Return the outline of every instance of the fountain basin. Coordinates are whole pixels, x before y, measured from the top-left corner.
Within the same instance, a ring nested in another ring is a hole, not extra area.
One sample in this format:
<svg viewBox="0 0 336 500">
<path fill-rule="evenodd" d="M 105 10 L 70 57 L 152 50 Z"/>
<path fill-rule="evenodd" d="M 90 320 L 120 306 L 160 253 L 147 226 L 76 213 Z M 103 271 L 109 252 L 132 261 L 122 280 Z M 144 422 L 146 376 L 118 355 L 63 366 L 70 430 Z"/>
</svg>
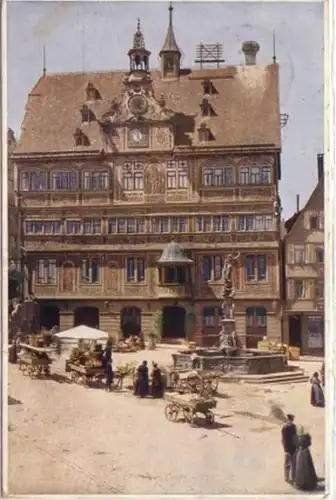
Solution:
<svg viewBox="0 0 336 500">
<path fill-rule="evenodd" d="M 202 370 L 206 370 L 223 371 L 223 373 L 238 373 L 252 375 L 262 375 L 272 373 L 279 373 L 289 371 L 288 362 L 287 357 L 283 354 L 266 351 L 250 350 L 243 350 L 236 356 L 228 356 L 224 355 L 218 350 L 208 349 L 200 353 L 198 348 L 196 352 L 182 351 L 172 355 L 174 366 L 177 369 L 192 369 L 196 367 Z M 197 354 L 197 360 L 193 361 L 192 353 Z"/>
</svg>

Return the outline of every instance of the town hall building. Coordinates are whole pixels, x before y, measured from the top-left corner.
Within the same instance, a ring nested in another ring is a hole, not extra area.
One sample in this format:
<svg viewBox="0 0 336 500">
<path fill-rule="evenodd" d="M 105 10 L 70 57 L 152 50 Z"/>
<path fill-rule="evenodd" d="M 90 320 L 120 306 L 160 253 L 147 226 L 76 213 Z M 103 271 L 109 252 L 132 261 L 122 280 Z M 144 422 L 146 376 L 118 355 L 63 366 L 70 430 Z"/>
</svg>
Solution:
<svg viewBox="0 0 336 500">
<path fill-rule="evenodd" d="M 257 63 L 258 43 L 243 43 L 244 63 L 234 66 L 225 65 L 220 57 L 220 46 L 207 46 L 219 53 L 212 63 L 203 55 L 208 47 L 198 47 L 198 67 L 181 68 L 181 53 L 173 29 L 173 9 L 170 4 L 168 29 L 160 54 L 161 68 L 151 69 L 151 57 L 139 22 L 129 49 L 125 48 L 125 62 L 130 64 L 128 70 L 85 73 L 43 74 L 29 94 L 20 137 L 12 157 L 16 166 L 22 230 L 28 265 L 32 273 L 31 290 L 40 304 L 42 325 L 48 328 L 58 325 L 63 330 L 82 323 L 105 330 L 116 337 L 151 333 L 154 312 L 162 311 L 162 338 L 193 338 L 198 344 L 211 345 L 218 340 L 223 261 L 226 255 L 240 253 L 235 277 L 236 299 L 235 313 L 238 334 L 246 347 L 254 347 L 266 335 L 274 341 L 281 338 L 280 253 L 280 205 L 278 186 L 281 174 L 280 158 L 281 144 L 279 90 L 279 67 L 275 60 L 266 66 Z M 187 333 L 187 318 L 194 320 L 194 328 Z"/>
</svg>

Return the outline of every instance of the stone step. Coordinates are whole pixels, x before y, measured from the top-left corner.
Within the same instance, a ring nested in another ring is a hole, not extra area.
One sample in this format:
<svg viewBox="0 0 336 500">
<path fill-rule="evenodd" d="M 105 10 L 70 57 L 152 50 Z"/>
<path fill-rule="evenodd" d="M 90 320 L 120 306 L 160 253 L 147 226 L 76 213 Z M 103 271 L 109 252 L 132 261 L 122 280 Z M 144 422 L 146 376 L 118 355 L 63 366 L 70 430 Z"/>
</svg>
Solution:
<svg viewBox="0 0 336 500">
<path fill-rule="evenodd" d="M 282 384 L 301 383 L 305 383 L 309 380 L 309 376 L 301 375 L 303 376 L 292 377 L 277 379 L 266 379 L 258 381 L 250 381 L 251 384 Z"/>
<path fill-rule="evenodd" d="M 237 382 L 242 381 L 248 383 L 256 384 L 260 384 L 302 382 L 308 382 L 309 377 L 304 370 L 297 370 L 295 371 L 283 372 L 279 373 L 260 375 L 234 374 L 221 377 L 221 381 L 226 382 Z"/>
</svg>

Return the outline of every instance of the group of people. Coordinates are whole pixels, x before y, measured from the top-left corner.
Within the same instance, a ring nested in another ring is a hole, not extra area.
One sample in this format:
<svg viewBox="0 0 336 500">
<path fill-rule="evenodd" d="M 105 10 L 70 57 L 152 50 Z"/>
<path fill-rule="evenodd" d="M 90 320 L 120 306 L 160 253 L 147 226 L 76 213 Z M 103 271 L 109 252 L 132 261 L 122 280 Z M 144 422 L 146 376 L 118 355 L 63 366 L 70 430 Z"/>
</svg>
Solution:
<svg viewBox="0 0 336 500">
<path fill-rule="evenodd" d="M 293 415 L 289 414 L 287 416 L 287 421 L 282 428 L 282 443 L 285 455 L 284 470 L 285 481 L 292 484 L 297 488 L 303 491 L 314 491 L 316 488 L 318 483 L 318 479 L 310 452 L 311 440 L 310 434 L 302 432 L 298 435 Z"/>
<path fill-rule="evenodd" d="M 148 365 L 147 361 L 143 361 L 141 365 L 138 367 L 136 377 L 134 388 L 134 395 L 143 398 L 150 395 L 154 398 L 163 398 L 164 394 L 164 378 L 160 369 L 157 363 L 153 362 L 153 368 L 151 374 L 151 384 L 149 378 L 149 372 Z"/>
<path fill-rule="evenodd" d="M 143 361 L 141 365 L 137 368 L 135 384 L 134 385 L 134 395 L 143 398 L 149 395 L 155 398 L 163 398 L 165 385 L 162 373 L 157 363 L 153 362 L 153 368 L 150 375 L 147 361 Z M 106 391 L 111 392 L 114 379 L 112 363 L 112 342 L 108 341 L 105 348 L 102 353 L 102 361 L 105 372 L 106 380 Z"/>
</svg>

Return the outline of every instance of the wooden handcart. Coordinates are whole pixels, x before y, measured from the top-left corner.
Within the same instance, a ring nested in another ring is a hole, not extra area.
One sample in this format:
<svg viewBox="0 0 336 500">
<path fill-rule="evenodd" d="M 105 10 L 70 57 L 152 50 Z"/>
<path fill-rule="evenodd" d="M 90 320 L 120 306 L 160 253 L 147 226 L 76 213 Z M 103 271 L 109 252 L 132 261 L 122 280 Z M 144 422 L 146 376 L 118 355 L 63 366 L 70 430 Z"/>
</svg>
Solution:
<svg viewBox="0 0 336 500">
<path fill-rule="evenodd" d="M 52 363 L 52 358 L 51 360 L 50 355 L 55 349 L 41 347 L 37 347 L 27 344 L 20 343 L 20 348 L 21 350 L 18 359 L 19 368 L 22 373 L 32 378 L 37 378 L 46 377 L 50 375 L 50 366 Z"/>
<path fill-rule="evenodd" d="M 174 369 L 169 375 L 170 384 L 174 391 L 182 394 L 185 393 L 197 394 L 203 397 L 210 397 L 216 393 L 218 389 L 220 373 L 215 372 L 211 372 L 195 370 L 186 372 L 181 372 Z"/>
<path fill-rule="evenodd" d="M 67 363 L 66 370 L 69 372 L 71 380 L 76 383 L 83 385 L 87 387 L 95 385 L 99 385 L 102 383 L 102 379 L 105 378 L 105 373 L 103 367 L 91 367 L 83 365 L 79 365 L 71 363 Z"/>
<path fill-rule="evenodd" d="M 165 400 L 167 403 L 164 410 L 166 418 L 170 421 L 176 422 L 181 414 L 187 423 L 195 424 L 197 420 L 197 414 L 203 414 L 209 426 L 215 422 L 215 418 L 214 414 L 211 410 L 217 406 L 217 401 L 212 398 L 192 398 L 181 395 L 165 394 Z"/>
</svg>

